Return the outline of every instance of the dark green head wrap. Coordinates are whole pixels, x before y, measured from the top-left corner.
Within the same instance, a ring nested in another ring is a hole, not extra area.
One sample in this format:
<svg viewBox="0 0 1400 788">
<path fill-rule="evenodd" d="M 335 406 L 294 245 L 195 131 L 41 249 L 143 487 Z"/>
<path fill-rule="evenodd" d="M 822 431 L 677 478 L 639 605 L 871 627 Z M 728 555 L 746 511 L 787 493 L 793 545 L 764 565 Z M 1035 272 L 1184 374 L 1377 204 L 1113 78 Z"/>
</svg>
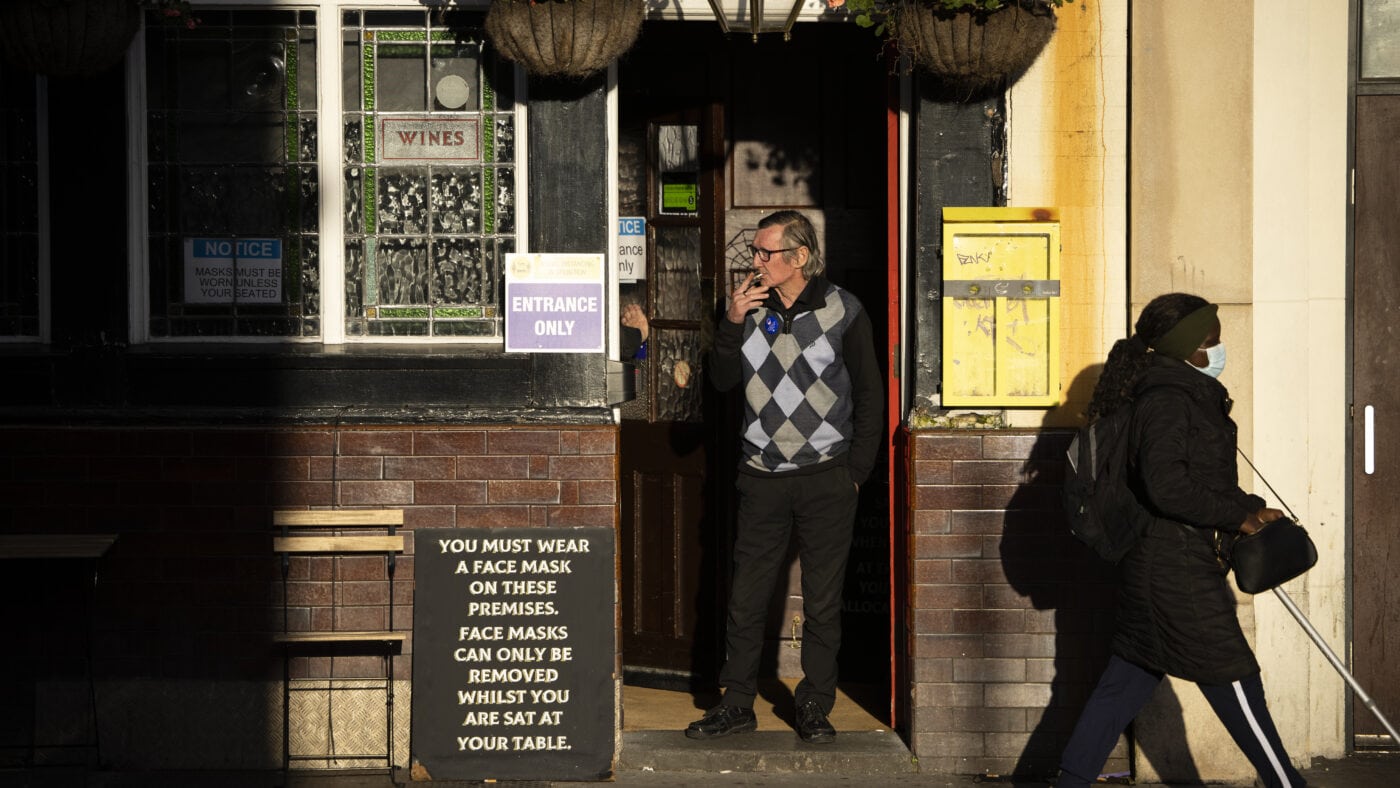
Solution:
<svg viewBox="0 0 1400 788">
<path fill-rule="evenodd" d="M 1209 304 L 1192 312 L 1183 318 L 1161 337 L 1149 346 L 1157 352 L 1174 359 L 1185 360 L 1196 351 L 1209 333 L 1217 316 L 1218 306 L 1214 304 Z"/>
</svg>

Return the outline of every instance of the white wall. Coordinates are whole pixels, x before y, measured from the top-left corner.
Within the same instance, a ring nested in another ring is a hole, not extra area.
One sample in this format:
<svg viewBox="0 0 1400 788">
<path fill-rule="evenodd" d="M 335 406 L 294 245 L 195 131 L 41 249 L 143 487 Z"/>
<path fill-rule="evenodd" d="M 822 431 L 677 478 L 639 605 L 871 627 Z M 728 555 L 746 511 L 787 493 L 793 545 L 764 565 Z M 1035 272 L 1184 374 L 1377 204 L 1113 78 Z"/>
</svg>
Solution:
<svg viewBox="0 0 1400 788">
<path fill-rule="evenodd" d="M 1345 526 L 1347 114 L 1347 0 L 1273 0 L 1137 2 L 1125 0 L 1066 5 L 1052 47 L 1011 93 L 1010 204 L 1057 206 L 1062 215 L 1066 385 L 1127 331 L 1123 317 L 1162 292 L 1188 290 L 1221 304 L 1230 365 L 1222 379 L 1234 395 L 1243 448 L 1312 532 L 1322 554 L 1318 567 L 1286 589 L 1334 648 L 1345 654 Z M 1256 647 L 1271 708 L 1289 754 L 1298 765 L 1344 753 L 1346 687 L 1274 595 L 1240 596 L 1241 622 Z M 1139 779 L 1249 780 L 1253 772 L 1194 687 L 1171 681 L 1139 719 Z M 1278 504 L 1242 464 L 1242 481 Z M 1086 80 L 1083 63 L 1092 63 L 1094 77 Z"/>
<path fill-rule="evenodd" d="M 1347 114 L 1348 3 L 1344 0 L 1272 0 L 1255 4 L 1254 34 L 1253 353 L 1253 460 L 1278 493 L 1304 522 L 1319 547 L 1319 566 L 1284 589 L 1338 654 L 1344 654 L 1348 586 L 1345 578 L 1347 373 L 1346 363 L 1346 222 L 1348 213 Z M 1291 756 L 1305 762 L 1312 756 L 1338 757 L 1345 751 L 1346 685 L 1274 595 L 1256 596 L 1257 646 L 1270 706 Z M 1272 502 L 1273 496 L 1258 482 L 1255 489 Z"/>
</svg>

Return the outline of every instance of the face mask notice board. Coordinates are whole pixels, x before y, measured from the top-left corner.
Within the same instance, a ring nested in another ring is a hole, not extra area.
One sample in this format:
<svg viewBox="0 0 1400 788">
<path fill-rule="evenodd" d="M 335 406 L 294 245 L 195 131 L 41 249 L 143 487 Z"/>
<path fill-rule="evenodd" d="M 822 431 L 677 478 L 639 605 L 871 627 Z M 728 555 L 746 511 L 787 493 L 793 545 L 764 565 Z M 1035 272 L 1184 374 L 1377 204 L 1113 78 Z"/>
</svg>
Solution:
<svg viewBox="0 0 1400 788">
<path fill-rule="evenodd" d="M 415 530 L 412 725 L 412 765 L 416 780 L 597 780 L 611 775 L 617 726 L 615 716 L 616 616 L 614 570 L 615 542 L 612 528 L 469 528 Z"/>
</svg>

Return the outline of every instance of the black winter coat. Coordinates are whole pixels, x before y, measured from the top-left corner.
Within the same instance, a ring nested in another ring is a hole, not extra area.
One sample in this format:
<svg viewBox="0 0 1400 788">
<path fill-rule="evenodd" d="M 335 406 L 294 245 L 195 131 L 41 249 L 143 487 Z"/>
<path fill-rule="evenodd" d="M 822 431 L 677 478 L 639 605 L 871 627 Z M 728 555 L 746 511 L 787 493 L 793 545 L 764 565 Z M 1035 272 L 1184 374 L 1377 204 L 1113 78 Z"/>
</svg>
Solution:
<svg viewBox="0 0 1400 788">
<path fill-rule="evenodd" d="M 1138 498 L 1155 517 L 1139 542 L 1122 560 L 1114 654 L 1140 666 L 1204 684 L 1227 684 L 1258 672 L 1259 667 L 1237 621 L 1235 595 L 1226 581 L 1228 567 L 1217 557 L 1216 540 L 1236 532 L 1249 513 L 1264 507 L 1264 501 L 1239 489 L 1236 462 L 1237 427 L 1228 414 L 1232 403 L 1223 385 L 1182 361 L 1156 356 L 1135 389 L 1132 449 L 1135 466 L 1130 476 Z"/>
</svg>

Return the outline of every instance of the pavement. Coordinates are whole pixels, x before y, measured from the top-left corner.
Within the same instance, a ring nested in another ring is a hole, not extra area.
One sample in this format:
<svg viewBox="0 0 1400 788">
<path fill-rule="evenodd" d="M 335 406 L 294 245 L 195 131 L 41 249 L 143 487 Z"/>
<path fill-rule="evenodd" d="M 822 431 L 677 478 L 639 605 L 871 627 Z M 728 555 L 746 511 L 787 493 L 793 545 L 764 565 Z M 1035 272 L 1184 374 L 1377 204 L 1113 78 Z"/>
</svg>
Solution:
<svg viewBox="0 0 1400 788">
<path fill-rule="evenodd" d="M 0 769 L 0 785 L 4 788 L 393 788 L 398 785 L 444 788 L 575 788 L 584 784 L 612 784 L 622 786 L 673 786 L 677 788 L 718 788 L 722 786 L 760 786 L 771 788 L 845 788 L 875 786 L 939 788 L 1045 788 L 1047 782 L 982 775 L 920 774 L 905 752 L 905 769 L 892 759 L 880 764 L 869 753 L 871 742 L 855 741 L 852 735 L 817 750 L 807 745 L 780 745 L 775 735 L 765 743 L 761 734 L 736 738 L 727 746 L 711 743 L 709 768 L 696 769 L 697 761 L 671 760 L 663 764 L 648 765 L 624 758 L 611 780 L 594 782 L 531 780 L 410 782 L 400 770 L 397 781 L 384 770 L 337 771 L 151 772 L 99 772 L 68 768 Z M 1318 759 L 1303 774 L 1311 788 L 1400 788 L 1400 752 L 1359 752 L 1337 760 Z M 1179 783 L 1134 783 L 1121 779 L 1105 784 L 1136 785 L 1152 788 L 1186 785 Z M 1223 788 L 1252 788 L 1252 782 L 1212 783 Z M 638 753 L 645 743 L 628 739 L 624 747 Z M 878 744 L 892 754 L 896 752 L 888 742 Z"/>
<path fill-rule="evenodd" d="M 551 779 L 525 780 L 411 780 L 408 771 L 377 769 L 352 770 L 133 772 L 98 771 L 80 767 L 0 768 L 0 788 L 393 788 L 400 786 L 431 788 L 577 788 L 583 785 L 695 788 L 758 786 L 769 788 L 864 788 L 871 786 L 946 788 L 1046 788 L 1048 781 L 992 775 L 967 775 L 923 772 L 902 739 L 878 721 L 877 711 L 888 702 L 886 693 L 856 686 L 838 687 L 839 701 L 830 718 L 840 733 L 833 744 L 811 745 L 800 742 L 791 730 L 792 682 L 765 685 L 754 709 L 760 720 L 758 732 L 702 742 L 686 739 L 681 730 L 714 700 L 684 692 L 624 686 L 624 727 L 620 754 L 610 779 L 591 781 Z M 1400 788 L 1400 751 L 1362 751 L 1334 760 L 1317 759 L 1303 774 L 1311 788 Z M 1104 785 L 1136 785 L 1153 788 L 1194 783 L 1132 783 L 1120 778 Z M 1212 784 L 1224 788 L 1253 788 L 1253 781 Z"/>
</svg>

